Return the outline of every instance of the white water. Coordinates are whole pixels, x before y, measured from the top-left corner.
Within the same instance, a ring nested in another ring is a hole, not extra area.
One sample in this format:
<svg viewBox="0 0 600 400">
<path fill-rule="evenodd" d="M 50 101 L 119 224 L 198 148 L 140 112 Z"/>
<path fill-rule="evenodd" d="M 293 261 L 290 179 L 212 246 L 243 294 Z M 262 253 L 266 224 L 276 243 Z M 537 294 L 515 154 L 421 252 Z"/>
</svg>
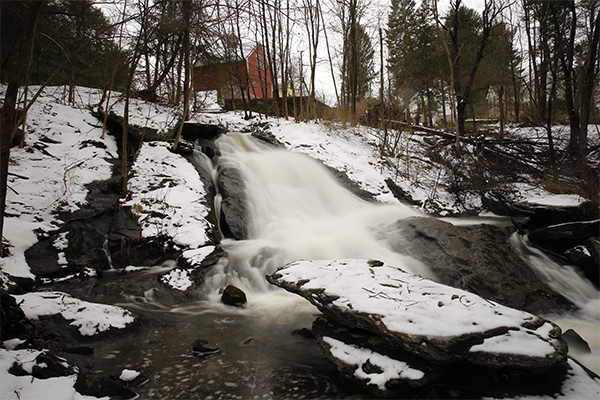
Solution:
<svg viewBox="0 0 600 400">
<path fill-rule="evenodd" d="M 550 287 L 570 300 L 576 305 L 581 308 L 583 313 L 594 319 L 600 319 L 600 294 L 593 284 L 583 276 L 582 272 L 573 266 L 560 264 L 533 246 L 529 245 L 527 237 L 515 233 L 511 236 L 510 240 L 513 247 L 521 257 L 532 269 L 541 280 L 547 283 Z"/>
<path fill-rule="evenodd" d="M 222 245 L 229 253 L 229 261 L 214 267 L 206 286 L 218 289 L 230 284 L 238 286 L 248 294 L 248 307 L 243 311 L 274 322 L 297 315 L 307 315 L 315 312 L 314 308 L 298 296 L 276 289 L 264 277 L 289 262 L 299 259 L 321 259 L 364 258 L 377 259 L 415 274 L 433 277 L 427 267 L 412 258 L 395 253 L 374 239 L 369 228 L 411 216 L 424 215 L 407 206 L 372 204 L 361 200 L 340 186 L 322 165 L 305 155 L 264 147 L 245 134 L 230 134 L 220 137 L 217 143 L 221 154 L 218 163 L 233 163 L 241 170 L 247 186 L 250 239 L 242 241 L 224 240 Z M 592 349 L 592 354 L 573 354 L 576 358 L 598 373 L 599 367 L 600 337 L 598 333 L 598 322 L 600 318 L 600 303 L 598 290 L 572 267 L 558 264 L 542 252 L 529 245 L 527 239 L 515 234 L 511 239 L 514 248 L 544 282 L 580 307 L 582 311 L 575 315 L 550 318 L 564 329 L 573 328 L 587 341 Z M 215 292 L 209 296 L 213 305 L 218 303 L 219 294 Z"/>
<path fill-rule="evenodd" d="M 361 200 L 339 185 L 324 166 L 305 155 L 264 147 L 247 135 L 231 133 L 220 138 L 217 143 L 221 154 L 217 163 L 232 163 L 241 171 L 246 183 L 249 239 L 242 241 L 224 240 L 223 245 L 230 255 L 228 264 L 219 266 L 209 278 L 213 287 L 223 287 L 227 284 L 233 284 L 250 293 L 263 295 L 273 289 L 264 278 L 286 263 L 299 259 L 325 259 L 358 258 L 378 259 L 412 273 L 430 277 L 431 273 L 423 264 L 409 257 L 398 254 L 378 242 L 370 232 L 370 228 L 422 213 L 403 205 L 376 205 Z"/>
<path fill-rule="evenodd" d="M 546 317 L 561 327 L 564 332 L 569 329 L 574 329 L 588 344 L 592 353 L 583 352 L 577 349 L 570 350 L 568 354 L 596 373 L 600 375 L 600 293 L 595 287 L 576 267 L 569 265 L 563 265 L 557 262 L 538 249 L 530 245 L 527 237 L 514 233 L 510 239 L 513 247 L 521 257 L 532 269 L 542 281 L 546 282 L 550 287 L 570 300 L 581 309 L 577 313 L 570 315 L 551 315 Z"/>
</svg>

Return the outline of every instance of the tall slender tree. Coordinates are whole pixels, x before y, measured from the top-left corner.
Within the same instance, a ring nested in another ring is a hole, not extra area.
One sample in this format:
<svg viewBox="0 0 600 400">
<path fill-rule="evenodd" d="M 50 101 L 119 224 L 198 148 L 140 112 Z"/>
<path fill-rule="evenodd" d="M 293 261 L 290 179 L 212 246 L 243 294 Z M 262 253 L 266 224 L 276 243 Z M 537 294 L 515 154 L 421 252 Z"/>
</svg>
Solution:
<svg viewBox="0 0 600 400">
<path fill-rule="evenodd" d="M 20 27 L 6 62 L 7 72 L 7 86 L 3 105 L 0 114 L 0 256 L 5 256 L 5 251 L 3 237 L 3 232 L 7 190 L 10 149 L 13 137 L 20 122 L 17 111 L 17 99 L 18 91 L 22 81 L 24 68 L 34 36 L 38 15 L 44 1 L 22 1 L 10 4 L 2 3 L 2 15 L 5 16 L 9 7 L 13 7 L 14 15 L 21 19 Z"/>
</svg>

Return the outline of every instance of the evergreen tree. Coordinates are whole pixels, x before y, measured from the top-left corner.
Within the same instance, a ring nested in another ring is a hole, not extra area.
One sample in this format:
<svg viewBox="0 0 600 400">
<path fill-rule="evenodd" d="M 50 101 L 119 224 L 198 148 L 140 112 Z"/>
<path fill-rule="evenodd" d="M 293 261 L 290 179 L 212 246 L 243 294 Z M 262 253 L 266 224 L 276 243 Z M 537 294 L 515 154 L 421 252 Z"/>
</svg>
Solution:
<svg viewBox="0 0 600 400">
<path fill-rule="evenodd" d="M 417 46 L 416 40 L 417 36 L 418 25 L 416 4 L 414 0 L 392 0 L 390 12 L 388 19 L 387 39 L 388 53 L 388 68 L 391 73 L 392 85 L 394 94 L 402 100 L 402 106 L 407 112 L 410 108 L 410 102 L 415 93 L 413 74 L 417 66 L 413 53 Z"/>
</svg>

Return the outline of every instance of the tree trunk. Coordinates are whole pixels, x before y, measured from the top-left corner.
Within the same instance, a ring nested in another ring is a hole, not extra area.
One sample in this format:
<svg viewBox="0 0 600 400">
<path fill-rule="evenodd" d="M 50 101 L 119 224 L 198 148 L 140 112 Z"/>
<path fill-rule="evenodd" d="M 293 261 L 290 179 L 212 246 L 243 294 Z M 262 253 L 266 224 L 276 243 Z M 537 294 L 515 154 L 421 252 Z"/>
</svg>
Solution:
<svg viewBox="0 0 600 400">
<path fill-rule="evenodd" d="M 7 61 L 8 73 L 8 83 L 2 108 L 0 114 L 0 257 L 5 255 L 3 240 L 3 226 L 6 204 L 7 182 L 11 142 L 19 122 L 17 116 L 16 106 L 19 87 L 26 57 L 32 44 L 38 15 L 44 1 L 24 1 L 19 4 L 22 11 L 21 15 L 25 15 L 19 34 L 18 33 L 14 48 Z"/>
</svg>

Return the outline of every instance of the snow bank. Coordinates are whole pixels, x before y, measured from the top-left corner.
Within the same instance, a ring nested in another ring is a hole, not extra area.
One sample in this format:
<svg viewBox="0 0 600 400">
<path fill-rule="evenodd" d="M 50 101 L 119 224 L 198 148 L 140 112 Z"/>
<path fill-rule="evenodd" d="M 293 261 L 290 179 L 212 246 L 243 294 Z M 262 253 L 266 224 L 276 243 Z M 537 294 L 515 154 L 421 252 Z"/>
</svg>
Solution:
<svg viewBox="0 0 600 400">
<path fill-rule="evenodd" d="M 112 328 L 121 329 L 134 322 L 135 318 L 131 312 L 120 307 L 87 302 L 73 297 L 65 293 L 59 292 L 35 292 L 22 295 L 15 295 L 18 304 L 25 314 L 30 319 L 36 319 L 40 316 L 45 315 L 61 314 L 67 320 L 72 320 L 71 325 L 79 327 L 80 334 L 84 336 L 92 336 L 98 333 L 106 331 Z"/>
</svg>

